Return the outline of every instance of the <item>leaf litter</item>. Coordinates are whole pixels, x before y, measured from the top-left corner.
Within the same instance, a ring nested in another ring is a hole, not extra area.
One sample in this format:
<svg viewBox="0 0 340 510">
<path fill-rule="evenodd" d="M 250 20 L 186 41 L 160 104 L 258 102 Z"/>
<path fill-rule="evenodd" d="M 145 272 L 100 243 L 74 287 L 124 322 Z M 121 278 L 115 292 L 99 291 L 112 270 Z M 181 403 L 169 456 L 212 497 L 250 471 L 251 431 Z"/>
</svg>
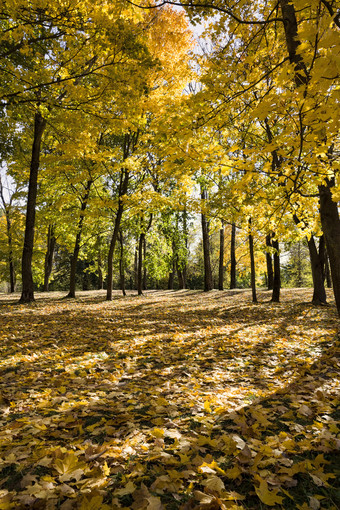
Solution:
<svg viewBox="0 0 340 510">
<path fill-rule="evenodd" d="M 148 291 L 144 297 L 115 295 L 113 302 L 105 302 L 102 291 L 81 293 L 77 300 L 61 300 L 58 293 L 40 294 L 33 305 L 17 305 L 10 296 L 1 296 L 1 369 L 0 509 L 108 509 L 159 510 L 293 508 L 304 510 L 340 508 L 339 467 L 339 325 L 334 306 L 318 308 L 308 303 L 310 290 L 284 289 L 282 304 L 270 304 L 266 292 L 260 293 L 260 305 L 251 305 L 248 292 L 192 292 Z"/>
</svg>

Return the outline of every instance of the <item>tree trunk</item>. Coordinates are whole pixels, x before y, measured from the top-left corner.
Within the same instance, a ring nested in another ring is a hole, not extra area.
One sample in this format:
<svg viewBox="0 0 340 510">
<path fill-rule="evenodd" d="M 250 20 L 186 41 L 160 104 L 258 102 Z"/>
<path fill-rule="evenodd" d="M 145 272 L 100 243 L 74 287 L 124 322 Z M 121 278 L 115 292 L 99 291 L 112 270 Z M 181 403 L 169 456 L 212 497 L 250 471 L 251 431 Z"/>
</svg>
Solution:
<svg viewBox="0 0 340 510">
<path fill-rule="evenodd" d="M 329 260 L 332 278 L 333 288 L 338 314 L 340 315 L 340 221 L 337 203 L 333 201 L 331 189 L 334 185 L 334 180 L 330 180 L 324 185 L 319 185 L 320 201 L 320 214 L 323 232 L 324 233 Z"/>
<path fill-rule="evenodd" d="M 134 287 L 137 291 L 138 287 L 138 248 L 139 238 L 136 242 L 135 252 L 134 257 Z"/>
<path fill-rule="evenodd" d="M 182 268 L 183 288 L 184 289 L 186 289 L 187 285 L 187 264 L 188 244 L 188 233 L 187 216 L 187 212 L 186 208 L 183 212 L 183 230 L 185 246 L 185 251 L 186 249 L 185 256 L 185 262 Z"/>
<path fill-rule="evenodd" d="M 312 300 L 313 304 L 326 304 L 326 294 L 324 284 L 323 265 L 322 254 L 320 258 L 320 253 L 318 253 L 313 235 L 309 238 L 311 239 L 307 239 L 309 251 L 313 282 L 313 298 Z"/>
<path fill-rule="evenodd" d="M 202 213 L 201 216 L 202 231 L 203 243 L 204 270 L 204 292 L 209 291 L 213 289 L 213 282 L 211 266 L 210 255 L 210 250 L 209 227 L 209 223 L 204 213 Z M 201 196 L 202 200 L 207 200 L 207 192 L 204 188 L 201 192 Z"/>
<path fill-rule="evenodd" d="M 220 240 L 219 261 L 219 275 L 218 288 L 219 290 L 223 290 L 224 286 L 224 222 L 222 219 L 222 224 L 220 230 Z"/>
<path fill-rule="evenodd" d="M 231 264 L 230 269 L 230 289 L 235 289 L 236 287 L 236 226 L 233 222 L 231 230 L 230 258 Z"/>
<path fill-rule="evenodd" d="M 175 261 L 173 261 L 172 264 L 172 270 L 173 271 L 169 272 L 168 285 L 168 290 L 173 290 L 174 286 L 174 282 L 175 266 Z"/>
<path fill-rule="evenodd" d="M 121 231 L 120 232 L 119 238 L 120 246 L 120 258 L 119 262 L 120 280 L 120 286 L 124 297 L 125 295 L 126 297 L 125 282 L 125 277 L 124 258 L 124 254 L 123 235 Z"/>
<path fill-rule="evenodd" d="M 46 126 L 46 119 L 44 119 L 39 111 L 36 111 L 34 119 L 34 130 L 31 159 L 28 192 L 24 243 L 22 257 L 22 292 L 20 300 L 21 303 L 26 303 L 34 301 L 34 287 L 32 273 L 32 261 L 34 242 L 35 218 L 35 214 L 37 191 L 37 186 L 39 166 L 41 141 L 44 130 Z"/>
<path fill-rule="evenodd" d="M 274 265 L 273 288 L 272 297 L 271 301 L 273 302 L 277 302 L 277 304 L 280 300 L 281 279 L 280 270 L 279 244 L 278 241 L 273 239 L 272 242 L 272 247 L 275 249 L 274 254 Z"/>
<path fill-rule="evenodd" d="M 313 294 L 312 303 L 317 304 L 326 304 L 326 294 L 324 284 L 324 276 L 323 269 L 324 265 L 323 258 L 324 260 L 323 240 L 321 241 L 319 253 L 318 253 L 315 242 L 312 235 L 309 240 L 307 237 L 307 243 L 309 251 L 310 260 L 312 273 L 313 285 Z M 296 224 L 300 224 L 300 220 L 296 214 L 294 214 L 293 218 Z"/>
<path fill-rule="evenodd" d="M 257 303 L 256 286 L 256 279 L 255 264 L 254 251 L 253 236 L 251 232 L 251 219 L 250 217 L 248 221 L 249 225 L 249 237 L 248 235 L 249 245 L 250 258 L 251 266 L 251 279 L 252 299 L 253 303 Z"/>
<path fill-rule="evenodd" d="M 268 290 L 272 290 L 273 289 L 274 281 L 274 275 L 272 257 L 270 251 L 266 251 L 266 255 L 267 275 L 267 286 Z M 272 240 L 271 242 L 272 236 L 273 235 L 269 234 L 266 237 L 266 246 L 269 248 L 273 247 L 272 246 Z"/>
<path fill-rule="evenodd" d="M 181 269 L 179 265 L 178 258 L 177 256 L 176 261 L 176 268 L 178 280 L 179 290 L 183 290 L 185 288 L 184 283 L 183 271 Z"/>
<path fill-rule="evenodd" d="M 112 301 L 113 277 L 113 259 L 114 251 L 119 232 L 120 224 L 123 212 L 123 207 L 122 196 L 126 194 L 128 186 L 129 178 L 129 174 L 128 170 L 122 170 L 120 178 L 120 182 L 118 198 L 118 207 L 115 220 L 114 229 L 110 244 L 108 255 L 108 265 L 107 288 L 107 293 L 106 300 Z"/>
<path fill-rule="evenodd" d="M 84 215 L 87 205 L 91 187 L 93 182 L 90 178 L 87 182 L 85 189 L 85 193 L 81 200 L 81 207 L 80 214 L 77 227 L 77 232 L 76 237 L 73 254 L 71 258 L 71 268 L 70 277 L 69 292 L 66 298 L 75 298 L 76 282 L 76 274 L 77 264 L 80 248 L 80 244 L 84 219 Z"/>
<path fill-rule="evenodd" d="M 324 271 L 326 282 L 327 288 L 331 288 L 332 286 L 331 280 L 331 276 L 329 264 L 327 249 L 325 249 L 325 266 Z"/>
<path fill-rule="evenodd" d="M 102 290 L 103 288 L 103 279 L 102 262 L 101 239 L 100 234 L 97 239 L 97 243 L 98 251 L 97 259 L 98 277 L 98 290 Z"/>
<path fill-rule="evenodd" d="M 144 262 L 143 271 L 143 283 L 142 281 L 143 290 L 147 290 L 147 269 L 145 264 Z M 146 258 L 146 237 L 144 234 L 143 243 L 143 259 L 145 262 Z"/>
<path fill-rule="evenodd" d="M 44 284 L 43 291 L 46 292 L 49 290 L 49 279 L 52 271 L 53 261 L 55 246 L 56 239 L 54 233 L 54 225 L 49 225 L 48 229 L 47 242 L 47 249 L 45 257 L 44 270 Z"/>
<path fill-rule="evenodd" d="M 142 295 L 143 293 L 143 264 L 143 246 L 145 234 L 141 233 L 139 238 L 138 257 L 138 271 L 137 276 L 138 274 L 137 281 L 137 285 L 138 295 Z"/>
</svg>

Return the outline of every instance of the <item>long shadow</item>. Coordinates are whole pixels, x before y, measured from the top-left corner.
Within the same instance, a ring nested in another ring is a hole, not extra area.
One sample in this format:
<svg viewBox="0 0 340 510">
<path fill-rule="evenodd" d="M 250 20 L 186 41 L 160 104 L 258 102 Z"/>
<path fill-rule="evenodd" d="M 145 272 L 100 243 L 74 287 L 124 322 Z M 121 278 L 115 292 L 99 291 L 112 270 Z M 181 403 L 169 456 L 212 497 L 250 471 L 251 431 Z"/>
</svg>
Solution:
<svg viewBox="0 0 340 510">
<path fill-rule="evenodd" d="M 270 447 L 270 437 L 289 432 L 289 423 L 294 420 L 301 428 L 301 434 L 322 417 L 317 406 L 312 403 L 312 415 L 297 415 L 296 396 L 301 395 L 301 402 L 312 401 L 317 387 L 322 387 L 334 378 L 335 371 L 330 360 L 336 354 L 326 329 L 335 319 L 331 310 L 325 310 L 322 318 L 316 319 L 322 330 L 314 345 L 319 360 L 294 366 L 294 371 L 286 379 L 281 375 L 296 355 L 296 350 L 283 354 L 280 365 L 269 366 L 282 332 L 289 338 L 291 325 L 301 325 L 306 318 L 301 314 L 314 313 L 314 308 L 300 305 L 283 313 L 279 306 L 275 310 L 281 315 L 273 317 L 273 309 L 248 305 L 227 307 L 223 304 L 211 310 L 198 308 L 185 296 L 183 301 L 177 299 L 172 306 L 155 314 L 150 307 L 160 303 L 157 299 L 138 305 L 125 299 L 123 309 L 112 309 L 110 304 L 98 314 L 97 310 L 80 311 L 84 303 L 75 303 L 74 308 L 48 313 L 27 307 L 5 318 L 3 332 L 10 336 L 8 343 L 2 345 L 2 387 L 6 398 L 15 404 L 4 418 L 13 434 L 12 452 L 16 460 L 27 451 L 27 445 L 21 441 L 27 436 L 50 452 L 61 446 L 69 450 L 74 437 L 79 438 L 76 444 L 77 457 L 95 468 L 95 461 L 87 459 L 101 452 L 102 445 L 107 445 L 108 453 L 96 458 L 130 477 L 141 461 L 148 466 L 147 486 L 155 483 L 154 476 L 167 476 L 169 466 L 156 448 L 177 459 L 187 456 L 198 489 L 204 491 L 194 458 L 217 460 L 224 456 L 241 469 L 241 474 L 233 481 L 222 475 L 224 484 L 228 489 L 250 494 L 247 508 L 259 508 L 254 489 L 255 480 L 252 473 L 254 456 L 227 454 L 226 443 L 219 439 L 224 434 L 237 434 L 258 455 L 252 439 Z M 20 473 L 15 463 L 7 464 L 14 472 L 2 472 L 3 479 L 9 478 L 14 492 L 25 475 L 42 476 L 56 475 L 53 465 L 37 466 L 33 456 L 29 467 L 24 459 Z M 232 411 L 216 415 L 205 410 L 203 403 L 224 391 L 241 388 L 245 380 L 254 394 L 229 397 Z M 310 455 L 303 448 L 298 454 L 285 450 L 286 460 L 314 462 L 322 444 L 322 438 L 312 446 Z M 179 430 L 186 438 L 182 443 L 166 436 L 167 441 L 157 443 L 151 431 L 156 428 Z M 253 327 L 272 325 L 270 330 L 264 329 L 255 346 L 248 349 L 247 338 Z M 264 428 L 256 427 L 259 412 L 267 415 L 271 424 Z M 121 486 L 119 479 L 115 479 L 108 493 Z M 280 388 L 272 384 L 276 377 L 282 379 Z M 22 358 L 12 362 L 20 346 Z M 277 477 L 286 464 L 278 462 Z M 125 507 L 133 503 L 128 499 L 120 501 Z M 336 419 L 332 405 L 327 413 Z M 323 429 L 330 431 L 326 422 L 321 421 Z M 277 401 L 288 410 L 279 411 Z M 58 496 L 61 502 L 68 498 L 66 494 Z M 121 453 L 113 454 L 112 444 Z M 93 449 L 92 454 L 87 454 L 87 445 Z M 317 326 L 312 323 L 304 329 L 312 329 Z M 70 484 L 76 488 L 76 481 L 71 478 Z M 213 439 L 204 444 L 204 436 Z M 284 417 L 291 410 L 294 417 Z M 125 445 L 132 449 L 124 453 Z M 334 452 L 328 451 L 330 460 Z M 256 398 L 251 404 L 247 399 Z M 254 362 L 246 364 L 254 356 Z M 262 391 L 256 394 L 256 386 Z M 29 422 L 19 421 L 26 417 Z"/>
</svg>

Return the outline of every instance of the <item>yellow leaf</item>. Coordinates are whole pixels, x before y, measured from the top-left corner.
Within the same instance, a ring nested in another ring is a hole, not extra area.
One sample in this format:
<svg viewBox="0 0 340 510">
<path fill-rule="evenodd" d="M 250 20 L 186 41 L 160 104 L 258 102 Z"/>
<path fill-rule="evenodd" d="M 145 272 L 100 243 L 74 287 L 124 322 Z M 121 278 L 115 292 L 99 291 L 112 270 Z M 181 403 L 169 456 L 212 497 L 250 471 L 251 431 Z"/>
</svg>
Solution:
<svg viewBox="0 0 340 510">
<path fill-rule="evenodd" d="M 212 476 L 202 482 L 202 485 L 206 486 L 209 489 L 220 494 L 225 488 L 225 486 L 223 482 L 219 477 L 215 476 Z"/>
<path fill-rule="evenodd" d="M 136 488 L 132 481 L 129 481 L 126 486 L 122 488 L 115 491 L 114 495 L 117 496 L 124 496 L 130 494 L 132 494 L 136 489 Z"/>
<path fill-rule="evenodd" d="M 260 487 L 255 487 L 255 489 L 256 493 L 261 501 L 265 504 L 269 506 L 274 506 L 277 504 L 282 504 L 282 502 L 283 498 L 281 496 L 277 496 L 277 491 L 278 493 L 279 489 L 275 489 L 271 491 L 269 491 L 267 481 L 258 477 L 257 477 L 260 481 Z"/>
<path fill-rule="evenodd" d="M 89 496 L 84 498 L 79 508 L 79 510 L 110 510 L 109 506 L 105 504 L 103 504 L 103 496 L 99 495 L 94 495 L 93 497 Z"/>
<path fill-rule="evenodd" d="M 110 471 L 111 471 L 107 464 L 107 462 L 105 461 L 102 467 L 102 471 L 105 476 L 109 476 L 110 475 Z"/>
<path fill-rule="evenodd" d="M 210 402 L 206 401 L 204 403 L 204 410 L 209 413 L 213 412 L 212 411 L 211 407 L 210 406 Z"/>
<path fill-rule="evenodd" d="M 242 473 L 241 469 L 237 466 L 234 466 L 234 467 L 227 470 L 226 471 L 225 473 L 228 478 L 233 480 L 237 478 Z"/>
<path fill-rule="evenodd" d="M 158 438 L 162 438 L 164 435 L 164 429 L 156 428 L 154 428 L 150 433 L 153 437 Z"/>
</svg>

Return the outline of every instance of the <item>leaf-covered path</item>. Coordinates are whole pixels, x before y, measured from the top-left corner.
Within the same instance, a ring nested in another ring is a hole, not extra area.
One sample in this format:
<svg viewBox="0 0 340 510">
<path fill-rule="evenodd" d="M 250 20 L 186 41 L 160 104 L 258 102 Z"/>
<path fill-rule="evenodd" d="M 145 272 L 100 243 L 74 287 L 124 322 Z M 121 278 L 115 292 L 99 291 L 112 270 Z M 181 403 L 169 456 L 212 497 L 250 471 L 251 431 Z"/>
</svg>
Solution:
<svg viewBox="0 0 340 510">
<path fill-rule="evenodd" d="M 115 295 L 113 302 L 106 302 L 102 292 L 80 293 L 78 300 L 62 300 L 58 293 L 40 294 L 33 305 L 19 305 L 9 296 L 0 297 L 1 381 L 0 508 L 73 509 L 189 509 L 262 508 L 335 509 L 340 507 L 339 470 L 339 339 L 337 335 L 339 325 L 334 306 L 316 308 L 310 304 L 310 290 L 284 290 L 282 304 L 270 304 L 268 292 L 260 293 L 260 305 L 251 305 L 249 291 L 201 292 L 147 292 L 145 297 Z"/>
</svg>

